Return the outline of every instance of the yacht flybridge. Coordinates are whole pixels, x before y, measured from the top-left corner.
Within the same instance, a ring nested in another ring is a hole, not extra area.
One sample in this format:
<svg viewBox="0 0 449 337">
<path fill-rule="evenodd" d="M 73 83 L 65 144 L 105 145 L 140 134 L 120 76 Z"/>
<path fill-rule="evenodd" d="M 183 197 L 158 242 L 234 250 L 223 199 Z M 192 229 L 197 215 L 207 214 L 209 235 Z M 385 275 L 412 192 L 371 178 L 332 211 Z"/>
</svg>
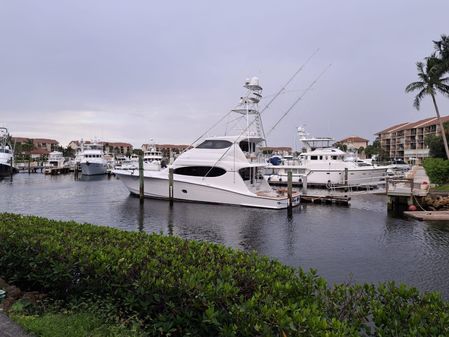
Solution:
<svg viewBox="0 0 449 337">
<path fill-rule="evenodd" d="M 228 123 L 224 136 L 206 138 L 197 145 L 183 153 L 173 162 L 173 196 L 175 200 L 236 205 L 272 209 L 288 208 L 288 199 L 286 193 L 276 191 L 270 187 L 263 175 L 263 169 L 265 165 L 259 150 L 265 140 L 260 116 L 257 107 L 261 97 L 262 88 L 257 78 L 246 81 L 244 86 L 247 90 L 246 96 L 242 98 L 240 104 L 231 112 L 238 117 L 232 119 L 232 129 Z M 152 198 L 169 199 L 169 168 L 162 168 L 158 170 L 144 170 L 144 196 Z M 125 185 L 132 194 L 139 194 L 139 170 L 114 170 L 114 172 Z M 292 205 L 296 207 L 299 203 L 299 193 L 293 193 Z"/>
</svg>

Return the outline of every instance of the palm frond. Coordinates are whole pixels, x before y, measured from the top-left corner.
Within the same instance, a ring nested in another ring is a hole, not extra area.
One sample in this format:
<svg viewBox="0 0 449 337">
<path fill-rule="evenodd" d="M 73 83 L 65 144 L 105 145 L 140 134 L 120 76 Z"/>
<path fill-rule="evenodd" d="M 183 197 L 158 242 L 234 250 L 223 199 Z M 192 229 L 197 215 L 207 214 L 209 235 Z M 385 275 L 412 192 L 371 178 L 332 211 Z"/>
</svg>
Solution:
<svg viewBox="0 0 449 337">
<path fill-rule="evenodd" d="M 437 84 L 436 88 L 439 92 L 446 96 L 449 96 L 449 85 L 443 84 L 442 83 L 438 85 Z"/>
<path fill-rule="evenodd" d="M 405 91 L 408 93 L 412 92 L 419 89 L 420 90 L 424 88 L 425 87 L 425 83 L 420 81 L 416 81 L 418 82 L 413 82 L 406 86 Z"/>
<path fill-rule="evenodd" d="M 418 110 L 420 109 L 420 105 L 421 101 L 426 94 L 426 90 L 424 89 L 417 94 L 417 95 L 414 100 L 413 106 Z"/>
</svg>

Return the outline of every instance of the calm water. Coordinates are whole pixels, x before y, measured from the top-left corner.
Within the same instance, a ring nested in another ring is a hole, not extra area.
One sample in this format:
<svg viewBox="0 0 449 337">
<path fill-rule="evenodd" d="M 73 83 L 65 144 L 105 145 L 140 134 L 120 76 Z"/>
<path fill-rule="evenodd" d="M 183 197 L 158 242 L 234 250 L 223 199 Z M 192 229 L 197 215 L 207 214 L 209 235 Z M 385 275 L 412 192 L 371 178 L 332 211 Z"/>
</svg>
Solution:
<svg viewBox="0 0 449 337">
<path fill-rule="evenodd" d="M 98 177 L 75 181 L 72 175 L 58 176 L 47 176 L 40 174 L 19 174 L 14 177 L 14 182 L 0 181 L 0 211 L 37 215 L 57 219 L 72 220 L 116 227 L 125 230 L 141 230 L 176 235 L 186 238 L 216 242 L 244 250 L 255 250 L 261 254 L 277 259 L 289 265 L 315 269 L 330 282 L 375 282 L 393 280 L 404 282 L 424 290 L 436 290 L 442 292 L 445 298 L 449 298 L 449 223 L 431 223 L 387 217 L 385 196 L 373 195 L 353 197 L 350 208 L 336 206 L 304 205 L 294 210 L 292 219 L 287 219 L 287 212 L 218 205 L 209 205 L 177 202 L 171 210 L 168 202 L 146 199 L 144 205 L 140 206 L 138 198 L 131 197 L 120 181 L 114 178 Z"/>
</svg>

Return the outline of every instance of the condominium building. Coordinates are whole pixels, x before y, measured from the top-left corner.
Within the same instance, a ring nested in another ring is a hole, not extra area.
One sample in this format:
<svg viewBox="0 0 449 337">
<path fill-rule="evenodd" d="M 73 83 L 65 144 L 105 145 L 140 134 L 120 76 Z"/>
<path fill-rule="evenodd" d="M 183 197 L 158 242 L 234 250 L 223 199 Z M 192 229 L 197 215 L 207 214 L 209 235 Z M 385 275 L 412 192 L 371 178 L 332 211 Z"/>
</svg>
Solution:
<svg viewBox="0 0 449 337">
<path fill-rule="evenodd" d="M 375 134 L 378 138 L 382 149 L 390 159 L 402 159 L 408 162 L 413 162 L 420 163 L 422 159 L 429 156 L 429 150 L 424 141 L 427 136 L 432 135 L 436 135 L 440 136 L 442 134 L 436 117 L 431 117 L 414 122 L 407 122 L 395 125 L 388 128 Z M 443 116 L 440 120 L 444 123 L 449 121 L 449 116 Z"/>
</svg>

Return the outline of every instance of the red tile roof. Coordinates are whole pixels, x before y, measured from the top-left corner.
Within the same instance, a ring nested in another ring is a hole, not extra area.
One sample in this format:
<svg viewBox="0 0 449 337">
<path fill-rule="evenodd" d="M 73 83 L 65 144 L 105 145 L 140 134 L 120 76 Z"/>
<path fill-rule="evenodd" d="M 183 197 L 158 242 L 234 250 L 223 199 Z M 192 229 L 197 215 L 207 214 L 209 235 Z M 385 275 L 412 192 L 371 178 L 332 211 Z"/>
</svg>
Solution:
<svg viewBox="0 0 449 337">
<path fill-rule="evenodd" d="M 59 144 L 59 142 L 53 139 L 48 139 L 34 138 L 33 141 L 33 143 L 44 143 L 55 144 Z"/>
<path fill-rule="evenodd" d="M 426 127 L 431 125 L 435 125 L 438 124 L 438 121 L 436 117 L 433 118 L 433 119 L 427 122 L 422 125 L 419 126 L 422 127 Z M 449 122 L 449 116 L 443 116 L 440 118 L 442 123 L 444 123 Z"/>
<path fill-rule="evenodd" d="M 403 123 L 397 124 L 386 129 L 378 132 L 374 134 L 377 135 L 378 135 L 382 133 L 386 133 L 394 131 L 397 131 L 394 129 L 397 129 L 410 123 L 407 122 Z"/>
<path fill-rule="evenodd" d="M 348 137 L 339 141 L 338 143 L 346 143 L 363 142 L 368 142 L 368 140 L 357 136 L 351 136 L 349 137 Z"/>
<path fill-rule="evenodd" d="M 418 127 L 422 127 L 422 123 L 423 124 L 437 118 L 433 117 L 430 117 L 430 118 L 421 119 L 421 120 L 414 122 L 407 123 L 407 124 L 393 131 L 395 131 L 395 132 Z"/>
</svg>

